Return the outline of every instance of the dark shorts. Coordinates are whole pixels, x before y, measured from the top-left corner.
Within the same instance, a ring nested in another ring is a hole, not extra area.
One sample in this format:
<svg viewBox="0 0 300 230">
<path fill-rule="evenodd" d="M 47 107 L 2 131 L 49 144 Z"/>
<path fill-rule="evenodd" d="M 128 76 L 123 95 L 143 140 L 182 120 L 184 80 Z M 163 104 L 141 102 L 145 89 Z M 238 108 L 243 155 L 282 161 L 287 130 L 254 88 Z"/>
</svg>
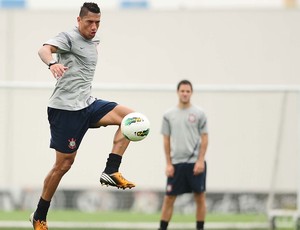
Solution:
<svg viewBox="0 0 300 230">
<path fill-rule="evenodd" d="M 206 179 L 207 165 L 205 161 L 205 168 L 204 172 L 200 174 L 195 176 L 193 173 L 194 164 L 192 163 L 184 163 L 176 164 L 174 165 L 175 169 L 174 177 L 168 177 L 167 180 L 166 195 L 178 195 L 186 193 L 192 193 L 190 192 L 200 193 L 205 192 L 206 188 Z"/>
<path fill-rule="evenodd" d="M 75 111 L 70 111 L 52 108 L 48 107 L 48 122 L 49 120 L 51 134 L 50 147 L 60 152 L 65 153 L 72 153 L 77 151 L 84 136 L 88 129 L 95 127 L 94 124 L 96 123 L 109 112 L 116 107 L 118 103 L 101 100 L 97 100 L 88 107 L 81 110 Z"/>
</svg>

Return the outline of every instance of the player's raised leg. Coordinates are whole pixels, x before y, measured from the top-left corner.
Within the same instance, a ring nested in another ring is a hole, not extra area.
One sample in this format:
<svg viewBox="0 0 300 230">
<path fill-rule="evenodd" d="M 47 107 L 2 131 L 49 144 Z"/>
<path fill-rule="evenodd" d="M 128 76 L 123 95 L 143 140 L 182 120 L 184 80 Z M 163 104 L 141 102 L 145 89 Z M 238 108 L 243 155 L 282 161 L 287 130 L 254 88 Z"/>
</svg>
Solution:
<svg viewBox="0 0 300 230">
<path fill-rule="evenodd" d="M 105 168 L 100 178 L 100 183 L 106 185 L 112 186 L 123 189 L 135 187 L 135 184 L 125 179 L 119 171 L 119 168 L 121 163 L 122 157 L 126 150 L 130 142 L 129 140 L 125 138 L 121 131 L 120 125 L 122 120 L 125 116 L 134 111 L 122 105 L 118 105 L 97 122 L 96 126 L 118 125 L 119 126 L 114 136 L 112 150 L 107 160 Z"/>
</svg>

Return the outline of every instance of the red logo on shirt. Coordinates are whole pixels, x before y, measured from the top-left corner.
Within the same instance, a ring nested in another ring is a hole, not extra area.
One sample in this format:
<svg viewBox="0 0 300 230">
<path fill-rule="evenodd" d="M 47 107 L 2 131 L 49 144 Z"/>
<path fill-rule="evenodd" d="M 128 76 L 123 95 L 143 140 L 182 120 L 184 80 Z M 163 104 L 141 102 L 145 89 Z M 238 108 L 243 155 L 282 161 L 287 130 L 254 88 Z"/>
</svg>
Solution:
<svg viewBox="0 0 300 230">
<path fill-rule="evenodd" d="M 196 121 L 196 115 L 194 114 L 189 114 L 188 121 L 191 123 L 195 123 Z"/>
</svg>

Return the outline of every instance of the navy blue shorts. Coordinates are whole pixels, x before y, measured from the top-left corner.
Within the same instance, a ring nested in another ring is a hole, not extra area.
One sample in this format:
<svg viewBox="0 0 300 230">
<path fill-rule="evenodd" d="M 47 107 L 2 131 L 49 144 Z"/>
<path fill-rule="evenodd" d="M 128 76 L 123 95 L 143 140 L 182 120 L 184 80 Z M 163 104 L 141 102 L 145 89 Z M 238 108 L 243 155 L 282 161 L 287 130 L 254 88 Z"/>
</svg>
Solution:
<svg viewBox="0 0 300 230">
<path fill-rule="evenodd" d="M 116 107 L 118 103 L 101 100 L 97 100 L 86 108 L 76 111 L 70 111 L 52 108 L 48 107 L 48 122 L 49 120 L 51 134 L 50 147 L 60 152 L 65 153 L 72 153 L 76 151 L 79 147 L 82 140 L 85 134 L 89 128 L 95 128 L 95 123 L 96 123 L 109 112 Z"/>
<path fill-rule="evenodd" d="M 179 195 L 181 194 L 194 192 L 197 193 L 201 193 L 206 191 L 206 179 L 207 165 L 205 161 L 205 168 L 204 172 L 198 175 L 194 175 L 193 173 L 194 163 L 184 163 L 176 164 L 174 165 L 175 169 L 175 172 L 173 177 L 168 177 L 167 180 L 166 195 Z"/>
</svg>

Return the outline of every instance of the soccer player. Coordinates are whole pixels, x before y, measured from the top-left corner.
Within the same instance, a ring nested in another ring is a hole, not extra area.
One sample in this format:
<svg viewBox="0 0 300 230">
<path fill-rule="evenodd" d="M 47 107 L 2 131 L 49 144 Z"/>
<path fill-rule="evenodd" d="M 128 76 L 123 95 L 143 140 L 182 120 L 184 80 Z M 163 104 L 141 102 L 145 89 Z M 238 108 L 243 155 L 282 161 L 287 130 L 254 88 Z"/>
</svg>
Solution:
<svg viewBox="0 0 300 230">
<path fill-rule="evenodd" d="M 57 81 L 48 105 L 48 117 L 51 133 L 50 147 L 54 149 L 56 153 L 56 159 L 53 167 L 45 178 L 42 193 L 36 210 L 29 216 L 35 230 L 42 230 L 48 229 L 46 219 L 51 200 L 63 176 L 71 167 L 76 157 L 77 151 L 84 136 L 89 128 L 98 128 L 102 126 L 115 125 L 119 126 L 114 136 L 113 141 L 112 149 L 107 159 L 106 166 L 100 177 L 100 183 L 124 189 L 135 187 L 135 184 L 127 180 L 118 172 L 122 157 L 130 141 L 121 134 L 120 125 L 123 117 L 132 112 L 133 110 L 113 102 L 95 98 L 91 96 L 91 86 L 97 62 L 98 54 L 97 47 L 99 44 L 99 40 L 96 36 L 100 23 L 101 14 L 100 9 L 96 3 L 87 2 L 82 5 L 78 18 L 77 18 L 78 26 L 67 32 L 60 33 L 55 37 L 47 41 L 40 49 L 38 53 L 41 59 L 47 66 Z M 52 56 L 56 53 L 56 61 Z"/>
<path fill-rule="evenodd" d="M 208 140 L 207 119 L 205 114 L 202 109 L 192 104 L 190 100 L 193 92 L 193 87 L 191 82 L 187 80 L 182 80 L 177 84 L 178 104 L 166 112 L 163 117 L 162 127 L 161 131 L 163 135 L 163 139 L 166 162 L 166 170 L 167 182 L 166 191 L 162 207 L 160 226 L 159 230 L 166 230 L 171 219 L 173 212 L 174 203 L 177 196 L 186 193 L 193 193 L 196 206 L 196 230 L 204 230 L 204 225 L 206 209 L 205 197 L 206 183 L 206 167 L 205 156 L 208 144 Z"/>
</svg>

